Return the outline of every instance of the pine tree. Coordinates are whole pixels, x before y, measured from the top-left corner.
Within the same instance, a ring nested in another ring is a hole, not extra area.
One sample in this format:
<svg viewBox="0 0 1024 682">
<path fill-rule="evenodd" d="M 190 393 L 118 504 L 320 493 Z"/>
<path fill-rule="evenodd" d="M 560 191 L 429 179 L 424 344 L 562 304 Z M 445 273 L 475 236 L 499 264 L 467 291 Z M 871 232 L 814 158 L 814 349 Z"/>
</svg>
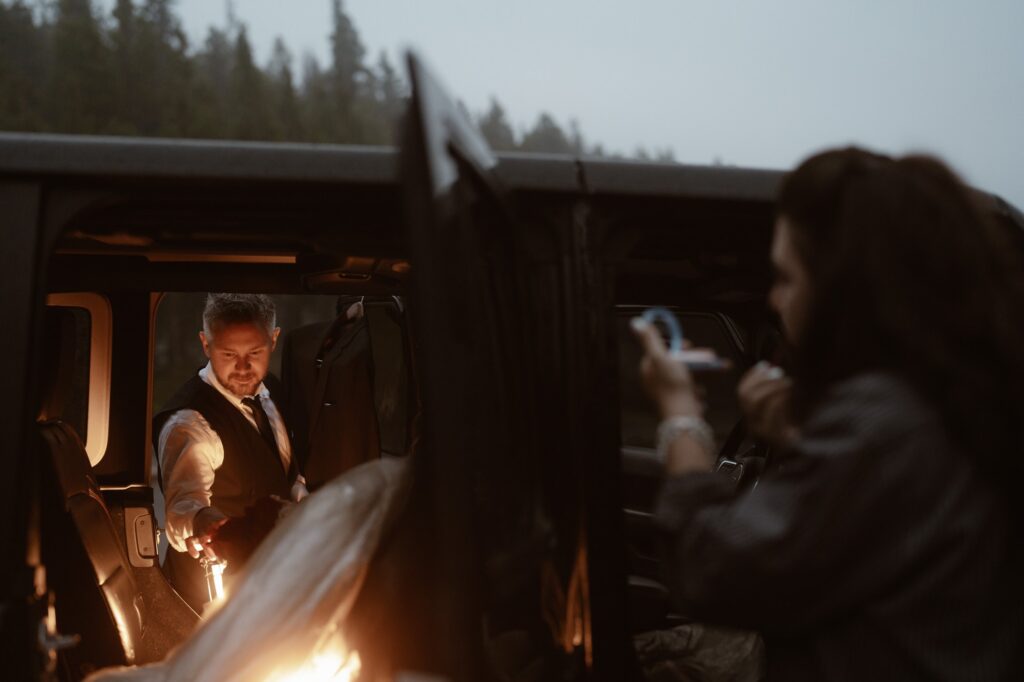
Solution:
<svg viewBox="0 0 1024 682">
<path fill-rule="evenodd" d="M 115 23 L 110 35 L 113 62 L 112 67 L 113 76 L 112 87 L 116 108 L 113 125 L 116 130 L 125 134 L 139 134 L 142 115 L 141 91 L 147 82 L 151 82 L 147 77 L 139 58 L 139 27 L 135 9 L 131 0 L 117 0 L 113 13 Z"/>
<path fill-rule="evenodd" d="M 539 117 L 533 129 L 527 132 L 524 136 L 521 143 L 521 149 L 525 151 L 569 154 L 573 153 L 573 146 L 564 132 L 551 115 L 543 112 Z"/>
<path fill-rule="evenodd" d="M 386 52 L 381 50 L 376 69 L 377 91 L 377 99 L 380 105 L 382 115 L 392 125 L 398 120 L 405 108 L 407 99 L 405 83 L 391 64 Z"/>
<path fill-rule="evenodd" d="M 276 120 L 276 126 L 280 131 L 283 139 L 298 141 L 304 139 L 304 129 L 300 105 L 294 82 L 292 71 L 292 56 L 281 38 L 276 38 L 272 56 L 268 69 L 271 86 L 271 94 L 273 114 Z"/>
<path fill-rule="evenodd" d="M 112 56 L 104 41 L 90 0 L 59 0 L 56 6 L 56 17 L 53 35 L 53 67 L 47 89 L 47 117 L 52 128 L 58 132 L 103 133 L 111 132 L 115 103 L 111 93 L 112 77 Z"/>
<path fill-rule="evenodd" d="M 142 14 L 146 21 L 154 30 L 164 44 L 173 49 L 186 48 L 186 39 L 180 27 L 180 23 L 174 13 L 173 8 L 174 0 L 145 0 L 142 10 Z"/>
<path fill-rule="evenodd" d="M 498 151 L 505 151 L 516 150 L 518 147 L 513 130 L 507 119 L 505 111 L 496 98 L 491 97 L 490 107 L 486 114 L 478 118 L 477 124 L 482 134 L 492 149 Z"/>
<path fill-rule="evenodd" d="M 341 141 L 361 141 L 364 133 L 363 121 L 358 114 L 357 99 L 364 93 L 362 86 L 366 81 L 367 73 L 363 62 L 365 51 L 354 25 L 344 10 L 342 0 L 332 0 L 333 31 L 331 35 L 332 61 L 330 74 L 336 113 L 339 118 L 337 132 Z"/>
<path fill-rule="evenodd" d="M 331 36 L 332 56 L 332 72 L 338 97 L 354 99 L 357 93 L 359 80 L 364 70 L 363 63 L 365 51 L 354 25 L 344 10 L 342 0 L 333 0 L 332 13 L 334 29 Z"/>
<path fill-rule="evenodd" d="M 325 73 L 312 55 L 306 55 L 303 64 L 302 98 L 304 114 L 303 120 L 308 142 L 335 142 L 341 139 L 339 132 L 339 118 L 335 101 L 333 97 L 329 74 Z"/>
<path fill-rule="evenodd" d="M 229 20 L 229 25 L 234 27 L 226 30 L 210 27 L 202 50 L 196 54 L 192 61 L 195 72 L 194 91 L 191 98 L 195 109 L 193 127 L 197 136 L 223 139 L 231 137 L 231 114 L 230 89 L 235 57 L 235 45 L 231 35 L 237 32 L 237 24 Z"/>
<path fill-rule="evenodd" d="M 264 75 L 254 63 L 251 46 L 244 26 L 239 32 L 235 42 L 234 56 L 228 90 L 230 95 L 229 106 L 230 136 L 235 139 L 250 140 L 273 140 L 279 135 L 271 119 L 269 102 Z"/>
<path fill-rule="evenodd" d="M 9 6 L 0 3 L 0 94 L 0 129 L 30 131 L 46 129 L 42 111 L 42 95 L 40 84 L 46 81 L 47 65 L 47 53 L 43 30 L 35 23 L 31 9 L 20 0 L 16 0 Z"/>
<path fill-rule="evenodd" d="M 148 75 L 151 82 L 155 82 L 155 91 L 151 97 L 154 108 L 150 113 L 149 125 L 155 126 L 157 132 L 152 134 L 179 136 L 192 133 L 194 114 L 194 72 L 191 60 L 188 55 L 188 43 L 187 38 L 173 10 L 174 0 L 146 0 L 141 11 L 145 31 L 147 56 L 151 69 Z"/>
</svg>

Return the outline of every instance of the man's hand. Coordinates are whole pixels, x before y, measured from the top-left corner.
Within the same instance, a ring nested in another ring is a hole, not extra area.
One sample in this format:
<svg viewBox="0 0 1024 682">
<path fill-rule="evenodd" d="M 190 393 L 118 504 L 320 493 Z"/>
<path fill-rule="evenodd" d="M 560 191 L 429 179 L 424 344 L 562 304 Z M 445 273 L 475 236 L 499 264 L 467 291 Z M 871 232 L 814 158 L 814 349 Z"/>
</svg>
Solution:
<svg viewBox="0 0 1024 682">
<path fill-rule="evenodd" d="M 645 353 L 641 362 L 640 371 L 642 381 L 648 394 L 656 404 L 662 416 L 690 416 L 701 417 L 703 413 L 703 406 L 699 398 L 689 370 L 685 365 L 671 357 L 656 326 L 645 321 L 641 318 L 634 318 L 632 325 L 633 331 L 643 347 Z"/>
<path fill-rule="evenodd" d="M 795 440 L 798 434 L 791 421 L 789 410 L 789 402 L 792 389 L 792 380 L 784 375 L 781 369 L 764 362 L 760 362 L 750 369 L 740 381 L 737 392 L 740 406 L 746 418 L 748 428 L 751 434 L 775 446 L 785 445 Z"/>
<path fill-rule="evenodd" d="M 279 505 L 278 518 L 279 520 L 284 519 L 294 508 L 299 503 L 273 494 L 269 497 Z"/>
<path fill-rule="evenodd" d="M 210 545 L 214 534 L 229 518 L 214 507 L 205 507 L 197 512 L 193 520 L 193 535 L 186 539 L 186 547 L 190 556 L 198 559 L 202 553 L 208 558 L 214 560 L 218 558 L 216 554 Z"/>
</svg>

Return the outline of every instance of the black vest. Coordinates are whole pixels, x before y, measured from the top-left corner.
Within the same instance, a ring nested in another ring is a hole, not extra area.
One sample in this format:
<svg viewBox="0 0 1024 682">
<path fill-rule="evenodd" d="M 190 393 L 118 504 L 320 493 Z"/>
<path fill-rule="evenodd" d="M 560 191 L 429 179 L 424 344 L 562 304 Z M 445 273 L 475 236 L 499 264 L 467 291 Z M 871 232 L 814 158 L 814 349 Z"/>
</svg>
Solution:
<svg viewBox="0 0 1024 682">
<path fill-rule="evenodd" d="M 291 485 L 297 472 L 293 461 L 290 471 L 286 471 L 279 456 L 271 450 L 252 423 L 218 391 L 196 375 L 187 381 L 153 418 L 153 439 L 159 462 L 159 437 L 161 430 L 173 413 L 186 408 L 200 413 L 222 441 L 225 459 L 215 473 L 211 505 L 230 517 L 243 516 L 246 508 L 259 499 L 273 494 L 289 500 Z M 276 379 L 268 375 L 264 380 L 273 400 L 278 387 Z M 163 488 L 161 467 L 160 483 Z M 275 406 L 281 404 L 275 399 Z"/>
</svg>

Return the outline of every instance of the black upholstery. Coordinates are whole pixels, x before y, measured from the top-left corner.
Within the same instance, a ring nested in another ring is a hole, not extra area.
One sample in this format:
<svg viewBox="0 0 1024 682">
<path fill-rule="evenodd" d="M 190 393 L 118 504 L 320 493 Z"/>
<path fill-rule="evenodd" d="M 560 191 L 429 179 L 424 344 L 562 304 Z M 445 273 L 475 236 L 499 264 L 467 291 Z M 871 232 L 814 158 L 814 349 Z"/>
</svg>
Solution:
<svg viewBox="0 0 1024 682">
<path fill-rule="evenodd" d="M 92 473 L 84 447 L 73 429 L 59 420 L 40 424 L 40 431 L 49 452 L 43 467 L 45 472 L 44 503 L 41 517 L 42 557 L 47 570 L 47 582 L 56 595 L 58 628 L 63 634 L 80 634 L 81 644 L 63 653 L 64 670 L 73 680 L 83 676 L 94 666 L 135 663 L 144 633 L 145 606 L 127 557 Z"/>
<path fill-rule="evenodd" d="M 42 560 L 46 569 L 48 586 L 55 594 L 59 633 L 80 635 L 81 643 L 60 653 L 62 678 L 79 680 L 95 668 L 159 661 L 192 630 L 200 618 L 169 585 L 158 566 L 133 568 L 126 553 L 123 500 L 116 492 L 111 500 L 105 499 L 95 479 L 89 458 L 74 422 L 84 429 L 88 408 L 88 343 L 68 309 L 48 307 L 45 315 L 44 356 L 53 360 L 40 367 L 41 403 L 37 414 L 39 432 L 46 451 L 40 453 L 43 476 L 40 527 Z M 131 504 L 152 511 L 152 497 Z"/>
<path fill-rule="evenodd" d="M 57 597 L 58 630 L 64 634 L 74 633 L 82 636 L 81 644 L 63 654 L 66 674 L 73 680 L 84 676 L 93 666 L 120 665 L 158 661 L 187 636 L 199 621 L 199 617 L 170 586 L 159 567 L 137 568 L 131 566 L 124 548 L 125 536 L 118 526 L 124 523 L 123 509 L 108 507 L 95 481 L 84 447 L 71 427 L 58 420 L 38 425 L 50 456 L 44 467 L 52 484 L 44 486 L 48 497 L 43 515 L 43 560 L 47 568 L 49 585 Z"/>
</svg>

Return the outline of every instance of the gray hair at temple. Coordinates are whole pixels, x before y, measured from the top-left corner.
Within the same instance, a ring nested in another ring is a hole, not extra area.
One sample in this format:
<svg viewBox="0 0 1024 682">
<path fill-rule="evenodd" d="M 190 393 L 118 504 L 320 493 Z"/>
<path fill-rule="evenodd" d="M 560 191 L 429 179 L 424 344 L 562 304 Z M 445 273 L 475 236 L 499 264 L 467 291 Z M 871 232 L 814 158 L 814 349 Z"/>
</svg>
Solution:
<svg viewBox="0 0 1024 682">
<path fill-rule="evenodd" d="M 215 330 L 225 325 L 250 323 L 262 327 L 271 335 L 276 325 L 276 311 L 274 301 L 268 296 L 260 294 L 208 293 L 203 314 L 203 332 L 208 337 L 212 337 Z"/>
</svg>

